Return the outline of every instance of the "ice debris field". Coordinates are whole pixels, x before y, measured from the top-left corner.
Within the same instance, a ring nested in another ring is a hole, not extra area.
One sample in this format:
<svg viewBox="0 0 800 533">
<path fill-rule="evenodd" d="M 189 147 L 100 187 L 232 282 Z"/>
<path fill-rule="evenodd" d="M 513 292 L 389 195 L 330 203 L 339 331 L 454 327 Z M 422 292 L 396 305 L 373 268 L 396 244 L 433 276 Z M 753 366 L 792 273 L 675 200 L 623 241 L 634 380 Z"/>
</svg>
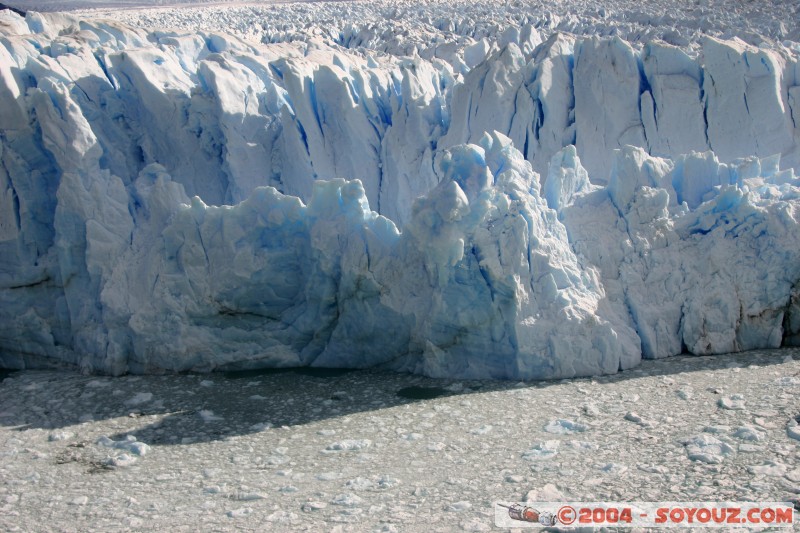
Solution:
<svg viewBox="0 0 800 533">
<path fill-rule="evenodd" d="M 609 374 L 636 366 L 644 358 L 732 352 L 800 343 L 800 53 L 797 4 L 775 1 L 773 18 L 753 19 L 756 30 L 727 31 L 725 19 L 698 28 L 689 13 L 658 19 L 593 11 L 586 25 L 520 4 L 463 6 L 462 18 L 446 15 L 449 4 L 374 3 L 263 7 L 264 19 L 218 19 L 225 32 L 203 29 L 216 10 L 116 14 L 151 21 L 136 26 L 94 15 L 0 11 L 0 366 L 11 368 L 67 366 L 108 374 L 271 367 L 382 367 L 439 377 L 533 379 Z M 280 11 L 297 22 L 280 26 Z"/>
<path fill-rule="evenodd" d="M 437 379 L 385 371 L 308 368 L 157 376 L 83 376 L 75 372 L 29 371 L 14 373 L 0 385 L 0 523 L 2 531 L 121 531 L 319 533 L 416 533 L 560 531 L 688 531 L 686 525 L 666 530 L 601 527 L 531 529 L 494 527 L 497 502 L 636 501 L 794 502 L 796 523 L 800 500 L 800 348 L 701 357 L 685 356 L 645 361 L 637 368 L 611 376 L 535 382 Z M 793 531 L 792 527 L 755 528 L 718 528 L 716 531 Z"/>
</svg>

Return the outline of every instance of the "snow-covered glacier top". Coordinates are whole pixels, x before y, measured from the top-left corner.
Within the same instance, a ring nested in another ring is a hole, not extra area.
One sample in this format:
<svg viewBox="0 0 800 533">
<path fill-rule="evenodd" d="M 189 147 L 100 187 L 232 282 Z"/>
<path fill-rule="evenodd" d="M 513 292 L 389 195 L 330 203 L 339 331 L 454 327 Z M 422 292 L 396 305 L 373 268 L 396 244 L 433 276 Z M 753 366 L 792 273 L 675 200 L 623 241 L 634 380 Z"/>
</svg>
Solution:
<svg viewBox="0 0 800 533">
<path fill-rule="evenodd" d="M 213 3 L 175 0 L 168 2 L 181 8 L 121 10 L 117 4 L 86 11 L 86 15 L 113 18 L 136 26 L 154 28 L 173 27 L 197 31 L 208 30 L 221 31 L 265 42 L 321 39 L 351 48 L 368 48 L 374 51 L 450 59 L 463 47 L 477 44 L 470 53 L 474 57 L 480 49 L 497 45 L 502 46 L 530 34 L 529 26 L 546 38 L 555 32 L 584 36 L 619 37 L 637 45 L 658 39 L 674 45 L 695 48 L 706 35 L 722 39 L 738 38 L 755 46 L 773 46 L 800 42 L 800 7 L 794 0 L 773 0 L 769 2 L 742 2 L 738 0 L 661 0 L 644 2 L 633 0 L 574 0 L 567 2 L 536 0 L 499 2 L 490 0 L 436 0 L 432 1 L 398 0 L 271 3 L 225 1 Z M 103 6 L 103 0 L 62 0 L 63 7 Z M 151 5 L 159 0 L 139 0 L 140 5 Z M 54 4 L 49 0 L 41 7 L 48 9 Z M 29 0 L 29 5 L 38 6 L 35 1 Z"/>
<path fill-rule="evenodd" d="M 179 11 L 114 12 L 116 18 L 153 19 L 141 26 L 83 16 L 0 13 L 0 364 L 16 368 L 63 364 L 106 373 L 277 366 L 385 367 L 439 376 L 533 379 L 609 373 L 634 366 L 644 357 L 718 353 L 795 343 L 800 339 L 800 179 L 800 69 L 796 24 L 765 16 L 756 32 L 727 35 L 726 13 L 686 34 L 690 18 L 615 17 L 622 12 L 577 4 L 572 15 L 479 3 L 452 18 L 441 17 L 445 4 L 326 3 Z M 197 24 L 204 16 L 236 36 Z M 245 26 L 236 9 L 257 15 Z M 790 13 L 797 6 L 786 1 L 775 8 Z"/>
</svg>

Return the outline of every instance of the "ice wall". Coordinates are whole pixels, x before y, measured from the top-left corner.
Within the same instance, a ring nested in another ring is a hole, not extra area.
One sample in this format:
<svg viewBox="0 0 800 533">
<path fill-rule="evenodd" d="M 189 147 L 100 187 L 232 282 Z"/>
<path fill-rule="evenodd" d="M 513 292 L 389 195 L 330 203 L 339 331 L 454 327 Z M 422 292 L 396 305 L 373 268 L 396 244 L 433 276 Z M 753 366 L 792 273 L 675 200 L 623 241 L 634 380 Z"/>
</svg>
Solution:
<svg viewBox="0 0 800 533">
<path fill-rule="evenodd" d="M 647 43 L 640 51 L 618 38 L 577 38 L 557 33 L 533 51 L 529 61 L 513 43 L 480 66 L 465 74 L 463 84 L 454 89 L 451 107 L 454 121 L 443 141 L 443 146 L 474 140 L 482 131 L 496 130 L 508 135 L 540 174 L 546 175 L 552 156 L 568 144 L 575 144 L 583 163 L 596 183 L 606 183 L 612 169 L 614 150 L 629 145 L 640 147 L 653 155 L 672 158 L 689 152 L 713 150 L 724 163 L 751 156 L 764 157 L 781 154 L 781 168 L 800 168 L 800 124 L 797 120 L 798 58 L 791 50 L 757 49 L 737 40 L 727 41 L 705 38 L 700 56 L 692 58 L 682 49 L 659 42 Z"/>
<path fill-rule="evenodd" d="M 609 373 L 636 365 L 640 358 L 682 353 L 714 353 L 777 345 L 800 336 L 797 253 L 798 63 L 792 53 L 755 49 L 740 42 L 707 41 L 699 58 L 658 42 L 637 51 L 621 39 L 580 39 L 560 33 L 535 46 L 524 32 L 508 36 L 508 45 L 481 62 L 479 49 L 462 76 L 446 61 L 352 53 L 314 41 L 262 46 L 214 33 L 143 32 L 112 22 L 89 22 L 56 15 L 2 13 L 0 67 L 0 365 L 15 367 L 63 364 L 106 373 L 272 366 L 383 366 L 438 376 L 548 378 Z"/>
</svg>

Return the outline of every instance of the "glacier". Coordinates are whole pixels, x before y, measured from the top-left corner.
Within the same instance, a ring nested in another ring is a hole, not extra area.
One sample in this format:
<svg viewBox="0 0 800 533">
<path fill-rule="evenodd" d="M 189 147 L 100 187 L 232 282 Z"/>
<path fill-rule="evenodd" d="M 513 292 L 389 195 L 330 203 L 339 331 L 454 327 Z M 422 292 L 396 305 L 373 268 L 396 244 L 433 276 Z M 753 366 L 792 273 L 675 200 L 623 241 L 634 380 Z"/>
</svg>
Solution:
<svg viewBox="0 0 800 533">
<path fill-rule="evenodd" d="M 490 40 L 466 38 L 440 54 L 393 53 L 322 38 L 261 43 L 213 31 L 147 30 L 112 21 L 30 12 L 24 18 L 5 10 L 0 15 L 0 364 L 11 369 L 62 365 L 107 374 L 297 366 L 388 368 L 439 377 L 541 379 L 607 374 L 634 367 L 642 360 L 685 353 L 712 354 L 800 343 L 800 66 L 798 45 L 756 46 L 736 38 L 702 37 L 696 50 L 653 39 L 637 46 L 619 37 L 588 37 L 522 24 Z"/>
</svg>

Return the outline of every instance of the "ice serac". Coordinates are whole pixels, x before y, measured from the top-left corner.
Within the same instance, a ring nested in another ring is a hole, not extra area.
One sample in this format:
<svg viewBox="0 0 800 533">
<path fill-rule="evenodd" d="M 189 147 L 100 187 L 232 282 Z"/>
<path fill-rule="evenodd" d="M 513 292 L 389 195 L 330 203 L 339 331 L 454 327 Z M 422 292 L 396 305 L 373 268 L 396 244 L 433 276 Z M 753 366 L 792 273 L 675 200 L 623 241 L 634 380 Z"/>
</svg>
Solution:
<svg viewBox="0 0 800 533">
<path fill-rule="evenodd" d="M 142 311 L 132 313 L 137 371 L 169 365 L 176 368 L 319 365 L 368 367 L 380 364 L 437 376 L 510 377 L 537 378 L 615 372 L 620 366 L 620 357 L 633 347 L 622 345 L 612 323 L 601 312 L 602 291 L 594 275 L 581 271 L 564 235 L 564 229 L 534 190 L 536 175 L 504 136 L 485 137 L 481 146 L 461 145 L 441 155 L 439 186 L 415 203 L 409 223 L 402 235 L 391 221 L 370 211 L 361 182 L 316 182 L 308 207 L 272 189 L 257 189 L 249 199 L 234 208 L 209 207 L 196 199 L 178 212 L 164 231 L 164 250 L 156 249 L 148 256 L 165 258 L 150 275 L 157 298 L 144 298 Z M 153 306 L 152 301 L 175 302 L 167 306 Z"/>
<path fill-rule="evenodd" d="M 476 142 L 485 131 L 498 131 L 510 137 L 515 145 L 532 164 L 535 171 L 546 176 L 551 158 L 564 147 L 575 144 L 575 107 L 573 77 L 575 38 L 557 32 L 550 39 L 523 55 L 518 47 L 512 43 L 497 52 L 485 62 L 481 63 L 464 76 L 463 83 L 455 86 L 451 99 L 451 122 L 446 134 L 438 143 L 441 148 L 464 142 Z"/>
<path fill-rule="evenodd" d="M 663 357 L 687 351 L 698 354 L 720 353 L 781 345 L 783 335 L 796 335 L 794 322 L 784 321 L 794 302 L 791 295 L 800 271 L 797 266 L 798 227 L 796 218 L 798 182 L 792 170 L 780 172 L 775 158 L 763 160 L 752 158 L 735 166 L 720 163 L 712 153 L 686 155 L 674 162 L 649 156 L 643 149 L 630 147 L 617 152 L 609 186 L 577 197 L 561 214 L 576 251 L 599 268 L 610 302 L 628 309 L 632 326 L 638 331 L 644 357 Z M 687 192 L 687 183 L 706 183 Z"/>
<path fill-rule="evenodd" d="M 533 131 L 523 144 L 528 146 L 526 156 L 532 163 L 535 170 L 545 177 L 553 156 L 566 146 L 575 145 L 575 105 L 573 85 L 574 53 L 575 38 L 557 32 L 546 42 L 536 50 L 533 58 L 534 72 L 527 89 L 534 103 L 534 112 L 528 119 Z"/>
<path fill-rule="evenodd" d="M 453 91 L 451 109 L 452 118 L 448 132 L 441 141 L 441 146 L 451 146 L 462 143 L 478 142 L 486 131 L 498 131 L 507 134 L 511 131 L 512 121 L 516 113 L 515 101 L 525 74 L 525 60 L 519 48 L 513 43 L 505 47 L 489 60 L 479 64 L 466 75 L 463 84 L 457 86 Z"/>
<path fill-rule="evenodd" d="M 613 150 L 627 145 L 647 146 L 640 111 L 641 76 L 638 59 L 630 44 L 618 38 L 608 39 L 593 38 L 582 41 L 575 51 L 574 81 L 576 140 L 578 154 L 585 165 L 593 170 L 596 181 L 604 183 L 610 170 Z"/>
<path fill-rule="evenodd" d="M 679 48 L 660 43 L 647 43 L 642 52 L 642 64 L 648 87 L 641 95 L 641 112 L 649 153 L 655 156 L 668 157 L 689 152 L 710 150 L 707 137 L 703 96 L 703 70 L 700 65 Z"/>
<path fill-rule="evenodd" d="M 538 177 L 505 135 L 485 135 L 479 146 L 462 145 L 446 151 L 440 163 L 442 180 L 435 190 L 415 204 L 414 215 L 404 234 L 403 244 L 413 246 L 413 252 L 405 254 L 416 267 L 404 271 L 401 289 L 412 283 L 406 292 L 426 298 L 412 307 L 427 310 L 423 315 L 415 311 L 417 328 L 413 339 L 422 351 L 421 360 L 410 368 L 430 375 L 513 376 L 535 378 L 615 372 L 619 367 L 631 367 L 639 358 L 634 332 L 603 303 L 604 295 L 595 273 L 582 268 L 569 245 L 564 227 L 538 192 Z"/>
<path fill-rule="evenodd" d="M 577 38 L 558 32 L 523 56 L 513 42 L 470 70 L 452 92 L 452 123 L 439 146 L 475 141 L 483 131 L 494 130 L 507 134 L 539 173 L 546 177 L 551 157 L 566 146 L 574 144 L 594 183 L 607 183 L 613 162 L 612 151 L 630 145 L 641 147 L 654 156 L 673 158 L 691 152 L 713 150 L 725 164 L 750 155 L 766 157 L 780 153 L 782 168 L 797 168 L 800 155 L 798 140 L 796 55 L 786 49 L 760 49 L 736 40 L 704 39 L 701 54 L 689 55 L 688 51 L 660 42 L 646 43 L 640 51 L 619 38 Z"/>
<path fill-rule="evenodd" d="M 258 45 L 221 34 L 134 30 L 113 22 L 82 21 L 61 15 L 2 13 L 0 61 L 0 365 L 16 368 L 63 364 L 94 372 L 119 373 L 293 366 L 384 367 L 441 376 L 531 379 L 612 373 L 636 365 L 642 357 L 733 351 L 798 342 L 800 335 L 797 148 L 798 64 L 793 54 L 709 39 L 697 59 L 672 46 L 650 43 L 639 52 L 620 39 L 582 39 L 556 32 L 543 41 L 532 26 L 513 27 L 492 41 L 479 37 L 416 48 L 422 58 L 375 54 L 376 43 L 355 53 L 311 38 L 291 44 Z"/>
<path fill-rule="evenodd" d="M 578 195 L 587 192 L 593 187 L 590 181 L 588 173 L 582 165 L 578 157 L 574 145 L 570 145 L 558 152 L 550 162 L 550 171 L 545 184 L 543 194 L 549 207 L 553 209 L 560 214 L 564 208 L 570 206 Z"/>
<path fill-rule="evenodd" d="M 788 94 L 784 78 L 786 63 L 783 57 L 769 50 L 754 49 L 740 41 L 721 41 L 710 38 L 705 41 L 703 48 L 705 78 L 703 85 L 706 99 L 709 145 L 722 160 L 729 161 L 739 157 L 754 155 L 762 157 L 777 154 L 789 155 L 794 146 L 792 118 L 788 104 Z"/>
</svg>

